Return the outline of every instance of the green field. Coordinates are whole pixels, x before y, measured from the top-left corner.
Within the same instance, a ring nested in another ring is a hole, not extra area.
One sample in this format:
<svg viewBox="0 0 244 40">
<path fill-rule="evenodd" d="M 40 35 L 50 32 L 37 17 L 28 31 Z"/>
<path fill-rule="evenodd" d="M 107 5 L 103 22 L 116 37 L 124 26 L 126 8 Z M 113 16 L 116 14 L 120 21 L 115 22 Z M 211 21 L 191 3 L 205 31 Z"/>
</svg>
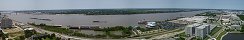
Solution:
<svg viewBox="0 0 244 40">
<path fill-rule="evenodd" d="M 216 27 L 212 30 L 211 31 L 210 35 L 212 36 L 213 35 L 221 29 L 221 27 Z"/>
<path fill-rule="evenodd" d="M 220 40 L 222 36 L 225 36 L 223 35 L 227 33 L 228 32 L 225 31 L 221 32 L 217 38 L 215 39 Z"/>
<path fill-rule="evenodd" d="M 242 20 L 244 20 L 244 15 L 236 15 Z"/>
</svg>

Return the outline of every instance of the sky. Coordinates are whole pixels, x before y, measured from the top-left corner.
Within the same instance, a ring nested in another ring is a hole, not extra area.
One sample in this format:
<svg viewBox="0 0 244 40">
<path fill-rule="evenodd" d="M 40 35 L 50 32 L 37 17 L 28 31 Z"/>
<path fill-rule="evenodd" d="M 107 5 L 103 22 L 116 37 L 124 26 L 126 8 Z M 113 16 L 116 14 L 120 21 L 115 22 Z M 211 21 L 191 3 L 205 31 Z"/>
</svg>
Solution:
<svg viewBox="0 0 244 40">
<path fill-rule="evenodd" d="M 0 0 L 0 10 L 45 10 L 62 9 L 105 9 L 122 8 L 196 8 L 213 9 L 239 9 L 244 10 L 244 0 Z"/>
</svg>

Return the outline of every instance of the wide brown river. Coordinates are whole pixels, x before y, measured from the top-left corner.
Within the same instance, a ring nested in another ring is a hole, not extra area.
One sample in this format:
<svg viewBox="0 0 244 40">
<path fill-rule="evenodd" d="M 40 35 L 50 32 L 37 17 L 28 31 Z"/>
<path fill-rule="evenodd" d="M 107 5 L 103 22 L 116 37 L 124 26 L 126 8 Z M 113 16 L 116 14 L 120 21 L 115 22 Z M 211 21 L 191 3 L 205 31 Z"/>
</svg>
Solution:
<svg viewBox="0 0 244 40">
<path fill-rule="evenodd" d="M 145 20 L 144 19 L 148 21 L 160 21 L 169 19 L 173 19 L 177 17 L 185 17 L 194 16 L 196 14 L 204 12 L 205 11 L 195 11 L 191 12 L 185 12 L 169 13 L 159 13 L 145 14 L 141 14 L 125 15 L 91 15 L 75 14 L 58 14 L 54 15 L 46 14 L 31 14 L 21 13 L 17 13 L 5 14 L 10 18 L 14 20 L 26 23 L 28 22 L 43 23 L 49 24 L 62 25 L 66 26 L 71 25 L 75 26 L 86 25 L 97 25 L 102 27 L 106 27 L 121 26 L 138 26 L 137 22 L 141 20 Z M 29 18 L 36 18 L 51 19 L 52 21 L 41 20 L 31 19 Z M 94 21 L 101 21 L 99 22 L 92 22 Z"/>
</svg>

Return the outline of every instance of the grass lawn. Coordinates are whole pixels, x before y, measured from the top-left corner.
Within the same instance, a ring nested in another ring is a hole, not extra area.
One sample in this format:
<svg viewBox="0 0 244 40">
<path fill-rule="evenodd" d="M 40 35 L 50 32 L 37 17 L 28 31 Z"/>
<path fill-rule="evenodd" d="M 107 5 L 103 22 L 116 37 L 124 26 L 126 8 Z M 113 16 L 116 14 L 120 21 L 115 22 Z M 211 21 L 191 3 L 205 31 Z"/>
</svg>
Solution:
<svg viewBox="0 0 244 40">
<path fill-rule="evenodd" d="M 224 31 L 223 32 L 222 31 L 216 39 L 219 40 L 220 40 L 223 35 L 227 33 L 228 32 Z"/>
<path fill-rule="evenodd" d="M 244 20 L 244 15 L 236 15 L 242 20 Z"/>
<path fill-rule="evenodd" d="M 212 36 L 213 35 L 221 29 L 221 27 L 216 27 L 212 30 L 211 31 L 210 35 Z"/>
</svg>

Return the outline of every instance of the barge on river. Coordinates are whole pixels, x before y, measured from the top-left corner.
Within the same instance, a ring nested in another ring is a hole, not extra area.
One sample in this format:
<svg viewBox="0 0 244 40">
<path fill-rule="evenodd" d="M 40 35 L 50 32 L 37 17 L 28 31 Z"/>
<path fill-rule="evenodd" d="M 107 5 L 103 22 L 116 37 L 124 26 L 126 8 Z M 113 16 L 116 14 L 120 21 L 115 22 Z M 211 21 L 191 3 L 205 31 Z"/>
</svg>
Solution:
<svg viewBox="0 0 244 40">
<path fill-rule="evenodd" d="M 92 30 L 96 29 L 100 29 L 102 28 L 97 25 L 83 25 L 81 26 L 68 26 L 69 29 L 81 29 Z"/>
</svg>

